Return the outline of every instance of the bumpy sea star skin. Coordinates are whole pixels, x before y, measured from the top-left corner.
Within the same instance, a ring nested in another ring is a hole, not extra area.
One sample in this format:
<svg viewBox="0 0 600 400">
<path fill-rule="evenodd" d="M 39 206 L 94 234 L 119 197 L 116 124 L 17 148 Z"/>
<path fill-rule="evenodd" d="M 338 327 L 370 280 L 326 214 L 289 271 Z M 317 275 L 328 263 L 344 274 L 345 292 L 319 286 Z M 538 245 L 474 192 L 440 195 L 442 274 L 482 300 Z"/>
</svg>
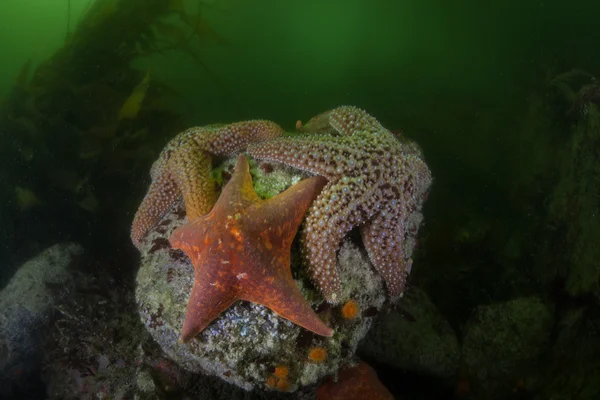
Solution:
<svg viewBox="0 0 600 400">
<path fill-rule="evenodd" d="M 282 163 L 326 177 L 328 183 L 310 209 L 303 234 L 305 256 L 311 277 L 328 302 L 334 304 L 340 301 L 341 288 L 336 265 L 336 253 L 343 238 L 354 226 L 360 226 L 364 245 L 374 266 L 383 277 L 391 298 L 402 294 L 407 276 L 412 266 L 411 258 L 416 232 L 421 221 L 420 209 L 431 180 L 431 174 L 415 144 L 402 138 L 398 139 L 374 118 L 361 109 L 349 106 L 342 106 L 314 118 L 301 129 L 319 134 L 280 138 L 250 145 L 247 151 L 254 157 Z"/>
<path fill-rule="evenodd" d="M 193 127 L 179 134 L 168 143 L 151 169 L 152 182 L 133 220 L 131 231 L 131 238 L 135 246 L 139 249 L 143 238 L 179 200 L 183 196 L 185 203 L 188 220 L 192 220 L 209 212 L 216 199 L 215 185 L 211 178 L 212 156 L 232 156 L 244 150 L 249 143 L 274 138 L 282 134 L 283 130 L 274 122 L 263 120 L 252 120 L 221 126 Z"/>
<path fill-rule="evenodd" d="M 254 190 L 247 160 L 240 154 L 234 174 L 223 190 L 217 202 L 209 214 L 200 217 L 176 229 L 170 237 L 171 246 L 182 250 L 190 257 L 195 269 L 194 281 L 180 338 L 184 343 L 199 333 L 222 312 L 239 300 L 245 300 L 264 305 L 280 316 L 323 336 L 331 336 L 333 331 L 323 323 L 305 300 L 297 287 L 290 270 L 290 250 L 292 242 L 310 204 L 325 184 L 325 178 L 315 177 L 303 180 L 285 191 L 267 200 L 261 200 Z"/>
</svg>

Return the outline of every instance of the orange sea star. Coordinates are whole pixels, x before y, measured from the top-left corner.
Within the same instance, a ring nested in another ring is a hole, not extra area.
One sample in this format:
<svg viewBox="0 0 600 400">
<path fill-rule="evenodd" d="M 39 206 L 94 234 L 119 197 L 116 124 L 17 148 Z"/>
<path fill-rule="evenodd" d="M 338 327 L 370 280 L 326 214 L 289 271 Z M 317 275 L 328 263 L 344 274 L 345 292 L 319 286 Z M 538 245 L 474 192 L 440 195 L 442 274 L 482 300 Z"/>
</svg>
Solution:
<svg viewBox="0 0 600 400">
<path fill-rule="evenodd" d="M 248 144 L 279 136 L 283 131 L 276 123 L 264 120 L 252 120 L 220 126 L 194 127 L 179 134 L 168 143 L 151 169 L 151 184 L 133 220 L 131 231 L 131 238 L 135 246 L 139 249 L 143 238 L 178 201 L 184 196 L 187 217 L 190 221 L 209 212 L 216 199 L 215 185 L 211 178 L 212 156 L 232 156 L 244 150 Z"/>
<path fill-rule="evenodd" d="M 295 235 L 308 207 L 326 182 L 322 177 L 314 177 L 303 180 L 285 191 L 267 200 L 261 200 L 254 190 L 247 161 L 243 156 L 239 156 L 235 172 L 223 190 L 209 214 L 200 217 L 176 229 L 170 237 L 171 246 L 184 251 L 191 259 L 195 272 L 193 289 L 188 302 L 185 319 L 180 338 L 184 343 L 199 333 L 222 312 L 239 300 L 245 300 L 264 305 L 283 317 L 320 335 L 331 336 L 333 331 L 323 323 L 305 300 L 297 287 L 290 270 L 290 248 Z"/>
<path fill-rule="evenodd" d="M 341 288 L 336 263 L 336 253 L 343 238 L 353 227 L 360 226 L 364 245 L 374 266 L 385 280 L 389 294 L 395 298 L 403 293 L 406 278 L 411 269 L 416 233 L 422 217 L 420 210 L 431 181 L 431 174 L 417 146 L 405 139 L 396 137 L 365 111 L 352 106 L 341 106 L 316 117 L 300 128 L 304 131 L 320 133 L 292 137 L 278 138 L 248 146 L 248 152 L 256 158 L 279 162 L 326 177 L 328 183 L 310 209 L 303 232 L 305 255 L 311 277 L 328 302 L 335 304 L 341 300 Z"/>
</svg>

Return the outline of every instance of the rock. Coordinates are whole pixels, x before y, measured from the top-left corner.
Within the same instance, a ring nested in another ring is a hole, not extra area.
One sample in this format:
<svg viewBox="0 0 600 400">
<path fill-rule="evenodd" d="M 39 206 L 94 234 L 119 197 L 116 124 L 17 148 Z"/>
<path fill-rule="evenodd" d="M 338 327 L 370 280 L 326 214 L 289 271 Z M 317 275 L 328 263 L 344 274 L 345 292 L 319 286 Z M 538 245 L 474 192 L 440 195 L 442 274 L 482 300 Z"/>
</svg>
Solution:
<svg viewBox="0 0 600 400">
<path fill-rule="evenodd" d="M 73 283 L 73 275 L 69 268 L 76 259 L 83 254 L 83 248 L 77 244 L 71 243 L 55 244 L 25 263 L 20 267 L 0 294 L 0 365 L 0 393 L 9 397 L 17 393 L 22 396 L 32 390 L 28 377 L 36 373 L 41 359 L 39 340 L 40 332 L 43 332 L 52 320 L 55 313 L 54 307 L 68 292 Z"/>
<path fill-rule="evenodd" d="M 562 400 L 566 399 L 589 400 L 595 400 L 600 399 L 600 316 L 596 303 L 561 309 L 556 316 L 556 325 L 554 330 L 556 339 L 551 350 L 545 354 L 544 367 L 539 369 L 540 376 L 538 380 L 526 381 L 528 390 L 532 385 L 536 390 L 534 400 Z"/>
<path fill-rule="evenodd" d="M 193 280 L 193 268 L 189 260 L 182 252 L 171 249 L 168 240 L 172 231 L 186 221 L 183 210 L 179 208 L 166 215 L 161 223 L 148 235 L 141 249 L 141 264 L 137 277 L 136 298 L 142 322 L 167 356 L 188 371 L 217 376 L 226 381 L 245 389 L 292 391 L 314 383 L 324 376 L 332 374 L 351 360 L 359 342 L 370 328 L 374 310 L 380 309 L 385 301 L 385 290 L 383 282 L 372 267 L 365 252 L 349 239 L 344 242 L 338 256 L 338 265 L 343 285 L 342 302 L 334 307 L 327 305 L 309 282 L 300 260 L 300 250 L 296 243 L 292 250 L 292 270 L 302 294 L 335 332 L 331 338 L 317 336 L 282 318 L 260 305 L 242 301 L 236 303 L 186 345 L 178 341 Z M 283 190 L 305 176 L 293 170 L 274 166 L 253 168 L 254 185 L 259 194 L 270 196 Z M 361 311 L 356 319 L 345 319 L 341 312 L 344 303 L 354 299 Z M 325 350 L 325 359 L 321 361 L 309 359 L 309 351 L 318 347 Z M 223 166 L 223 171 L 229 171 L 230 160 Z M 286 373 L 276 370 L 277 366 L 285 368 Z"/>
<path fill-rule="evenodd" d="M 460 357 L 460 349 L 456 334 L 448 322 L 431 301 L 425 292 L 416 287 L 411 287 L 407 291 L 398 308 L 381 317 L 368 334 L 360 347 L 361 352 L 385 364 L 398 368 L 429 374 L 449 380 L 456 376 L 458 369 Z"/>
<path fill-rule="evenodd" d="M 540 356 L 549 349 L 550 337 L 553 321 L 552 313 L 538 297 L 524 297 L 502 303 L 492 304 L 478 307 L 473 313 L 466 326 L 463 344 L 463 360 L 470 383 L 471 389 L 476 398 L 497 399 L 507 398 L 511 393 L 526 377 L 531 371 L 536 371 Z"/>
<path fill-rule="evenodd" d="M 133 285 L 121 276 L 112 275 L 106 265 L 95 262 L 91 265 L 82 264 L 76 273 L 77 278 L 69 297 L 55 305 L 60 311 L 54 323 L 45 331 L 41 350 L 43 354 L 43 379 L 46 384 L 46 398 L 52 400 L 142 399 L 147 400 L 159 400 L 162 388 L 155 384 L 149 374 L 160 361 L 156 354 L 144 326 L 140 323 L 133 295 Z"/>
</svg>

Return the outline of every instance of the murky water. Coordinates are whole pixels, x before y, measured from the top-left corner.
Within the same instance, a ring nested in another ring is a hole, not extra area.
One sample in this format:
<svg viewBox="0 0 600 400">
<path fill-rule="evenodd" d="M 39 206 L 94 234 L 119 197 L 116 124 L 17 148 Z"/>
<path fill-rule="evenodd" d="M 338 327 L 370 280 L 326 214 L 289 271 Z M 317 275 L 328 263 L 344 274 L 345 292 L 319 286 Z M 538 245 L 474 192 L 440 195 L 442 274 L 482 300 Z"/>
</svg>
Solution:
<svg viewBox="0 0 600 400">
<path fill-rule="evenodd" d="M 175 398 L 241 398 L 238 389 L 207 379 L 197 386 L 151 343 L 137 314 L 134 293 L 139 256 L 129 237 L 131 222 L 151 182 L 150 167 L 169 140 L 188 127 L 256 119 L 272 119 L 290 133 L 316 115 L 341 105 L 356 105 L 375 117 L 386 129 L 416 142 L 433 176 L 404 301 L 367 314 L 375 325 L 355 353 L 374 367 L 381 381 L 396 398 L 596 399 L 600 397 L 598 359 L 600 317 L 597 306 L 600 294 L 597 238 L 600 233 L 600 113 L 600 87 L 595 78 L 600 72 L 598 6 L 592 1 L 552 1 L 452 2 L 337 0 L 321 1 L 163 0 L 5 0 L 0 6 L 0 173 L 0 303 L 8 307 L 0 319 L 0 391 L 10 398 L 93 398 L 94 391 L 112 398 L 163 398 L 172 386 Z M 231 175 L 215 157 L 218 190 Z M 256 389 L 252 398 L 277 398 L 277 392 Z M 104 323 L 111 328 L 94 337 L 92 326 Z M 301 388 L 299 392 L 314 397 L 316 384 Z M 48 253 L 45 249 L 68 242 L 78 243 Z M 16 292 L 43 300 L 27 304 Z M 89 347 L 83 352 L 75 337 L 85 337 Z M 25 271 L 55 270 L 52 276 Z M 58 379 L 60 369 L 67 371 L 68 379 Z M 357 228 L 349 236 L 360 244 Z M 135 321 L 129 330 L 119 320 Z M 121 339 L 122 347 L 106 349 Z"/>
</svg>

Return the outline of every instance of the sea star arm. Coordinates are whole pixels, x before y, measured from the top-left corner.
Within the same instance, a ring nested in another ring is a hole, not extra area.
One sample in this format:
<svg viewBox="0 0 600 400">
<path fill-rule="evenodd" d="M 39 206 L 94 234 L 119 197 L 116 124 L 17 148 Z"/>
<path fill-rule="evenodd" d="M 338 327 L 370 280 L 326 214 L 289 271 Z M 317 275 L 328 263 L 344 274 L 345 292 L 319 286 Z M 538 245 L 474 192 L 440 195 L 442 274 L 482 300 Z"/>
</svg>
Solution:
<svg viewBox="0 0 600 400">
<path fill-rule="evenodd" d="M 406 279 L 412 265 L 412 260 L 404 252 L 404 240 L 406 232 L 406 216 L 405 205 L 397 200 L 391 200 L 383 206 L 382 210 L 367 223 L 361 226 L 361 234 L 365 248 L 374 267 L 381 275 L 386 283 L 388 293 L 393 298 L 402 294 L 405 286 Z"/>
<path fill-rule="evenodd" d="M 385 128 L 372 116 L 363 110 L 353 106 L 341 106 L 331 110 L 320 114 L 314 117 L 305 125 L 300 130 L 304 132 L 316 133 L 328 131 L 328 127 L 332 128 L 340 134 L 349 136 L 359 132 L 369 131 L 370 132 L 376 132 L 385 131 Z"/>
<path fill-rule="evenodd" d="M 182 148 L 177 152 L 172 155 L 168 162 L 168 167 L 175 179 L 177 187 L 183 196 L 188 220 L 191 221 L 209 212 L 216 199 L 216 192 L 215 185 L 211 177 L 211 170 L 212 164 L 210 154 L 191 145 Z"/>
<path fill-rule="evenodd" d="M 214 207 L 214 218 L 220 218 L 224 221 L 228 218 L 233 217 L 230 215 L 232 209 L 241 210 L 261 200 L 254 190 L 251 176 L 249 170 L 249 163 L 243 155 L 239 155 L 235 169 L 236 171 L 222 191 Z"/>
<path fill-rule="evenodd" d="M 130 235 L 133 243 L 139 249 L 141 246 L 141 240 L 150 229 L 154 227 L 171 208 L 175 204 L 180 200 L 181 195 L 176 182 L 170 174 L 160 174 L 151 184 L 148 191 L 136 213 L 133 221 Z"/>
<path fill-rule="evenodd" d="M 248 208 L 244 222 L 245 228 L 251 236 L 259 238 L 262 242 L 282 248 L 290 248 L 296 232 L 303 220 L 309 206 L 318 195 L 327 182 L 324 178 L 315 176 L 303 180 L 276 196 Z M 260 230 L 265 226 L 269 226 L 268 230 Z M 269 210 L 268 214 L 262 210 Z"/>
<path fill-rule="evenodd" d="M 245 150 L 250 143 L 255 143 L 275 138 L 281 135 L 283 131 L 281 127 L 275 123 L 267 120 L 252 120 L 228 124 L 223 126 L 203 128 L 204 132 L 202 135 L 195 135 L 194 140 L 200 145 L 202 149 L 216 156 L 233 156 Z"/>
<path fill-rule="evenodd" d="M 218 257 L 213 255 L 213 259 L 203 257 L 195 267 L 194 285 L 188 301 L 185 317 L 180 335 L 180 342 L 185 343 L 202 331 L 224 311 L 228 309 L 233 303 L 240 299 L 238 295 L 239 291 L 236 289 L 237 283 L 236 277 L 229 274 L 222 274 L 220 268 L 211 267 L 212 264 L 222 262 Z"/>
<path fill-rule="evenodd" d="M 297 123 L 297 130 L 300 132 L 304 132 L 313 134 L 336 133 L 329 122 L 330 110 L 317 115 L 310 119 L 307 123 L 303 125 L 300 120 Z"/>
<path fill-rule="evenodd" d="M 256 279 L 248 278 L 253 282 L 245 284 L 245 289 L 240 298 L 256 303 L 264 305 L 280 316 L 319 335 L 329 337 L 333 335 L 333 330 L 325 325 L 306 301 L 297 287 L 289 269 L 275 269 L 271 270 L 265 269 L 266 275 Z M 286 260 L 281 258 L 278 262 L 289 264 L 289 252 Z"/>
<path fill-rule="evenodd" d="M 362 137 L 358 136 L 351 140 L 347 137 L 338 137 L 324 134 L 322 135 L 300 135 L 296 137 L 284 137 L 249 145 L 247 151 L 255 158 L 278 162 L 315 174 L 320 175 L 330 180 L 352 170 L 359 171 L 365 161 L 368 157 L 362 147 Z M 358 146 L 353 142 L 359 142 Z M 369 144 L 365 142 L 365 147 Z"/>
<path fill-rule="evenodd" d="M 310 209 L 302 236 L 308 270 L 312 280 L 329 303 L 334 304 L 340 302 L 341 290 L 340 281 L 336 263 L 336 253 L 342 240 L 353 227 L 362 223 L 371 217 L 372 200 L 374 188 L 367 191 L 361 178 L 347 178 L 327 185 Z"/>
<path fill-rule="evenodd" d="M 188 219 L 192 220 L 209 212 L 216 199 L 214 184 L 210 176 L 211 166 L 211 157 L 207 152 L 201 150 L 193 143 L 188 143 L 176 151 L 161 154 L 161 158 L 153 165 L 151 173 L 153 179 L 149 189 L 135 215 L 131 231 L 131 237 L 134 244 L 139 250 L 141 246 L 141 240 L 149 230 L 153 228 L 172 207 L 179 202 L 182 196 L 185 202 Z"/>
<path fill-rule="evenodd" d="M 212 155 L 222 156 L 236 154 L 242 151 L 251 143 L 274 138 L 282 134 L 283 130 L 274 122 L 263 120 L 251 120 L 219 126 L 191 128 L 179 134 L 169 142 L 152 167 L 151 172 L 152 183 L 135 216 L 131 230 L 131 237 L 135 246 L 140 248 L 142 239 L 160 220 L 164 215 L 183 195 L 185 202 L 188 219 L 192 220 L 209 212 L 216 199 L 215 187 L 210 175 L 212 163 Z"/>
</svg>

